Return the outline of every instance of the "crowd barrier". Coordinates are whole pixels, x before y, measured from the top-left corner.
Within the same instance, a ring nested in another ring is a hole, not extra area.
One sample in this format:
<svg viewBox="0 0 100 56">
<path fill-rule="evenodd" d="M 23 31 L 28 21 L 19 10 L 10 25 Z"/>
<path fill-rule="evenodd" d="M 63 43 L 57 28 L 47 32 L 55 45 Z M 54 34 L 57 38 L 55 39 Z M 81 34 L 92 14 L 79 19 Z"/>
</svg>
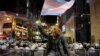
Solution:
<svg viewBox="0 0 100 56">
<path fill-rule="evenodd" d="M 12 49 L 10 50 L 6 50 L 7 51 L 5 53 L 1 54 L 0 55 L 1 56 L 26 56 L 24 55 L 29 56 L 30 56 L 30 52 L 31 53 L 28 49 L 28 51 L 24 50 L 16 50 Z M 6 51 L 4 50 L 2 50 L 2 51 Z"/>
<path fill-rule="evenodd" d="M 26 50 L 22 49 L 18 50 L 10 49 L 12 50 L 1 50 L 0 48 L 0 56 L 44 56 L 45 54 L 45 50 Z M 77 49 L 76 51 L 75 49 L 73 53 L 71 53 L 71 56 L 100 56 L 100 49 L 89 50 L 81 49 Z"/>
<path fill-rule="evenodd" d="M 78 50 L 74 50 L 74 54 L 71 56 L 100 56 L 100 49 L 92 49 L 88 50 L 82 49 L 76 49 Z"/>
<path fill-rule="evenodd" d="M 21 49 L 19 50 L 11 49 L 9 50 L 4 50 L 0 51 L 0 56 L 44 56 L 44 50 L 27 50 Z"/>
</svg>

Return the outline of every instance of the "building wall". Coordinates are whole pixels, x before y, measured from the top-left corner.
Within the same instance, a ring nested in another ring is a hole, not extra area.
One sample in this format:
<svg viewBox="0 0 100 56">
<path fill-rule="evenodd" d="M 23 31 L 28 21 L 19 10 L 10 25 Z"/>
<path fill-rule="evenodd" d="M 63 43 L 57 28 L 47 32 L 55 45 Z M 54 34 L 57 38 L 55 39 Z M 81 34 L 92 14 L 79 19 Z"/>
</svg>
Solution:
<svg viewBox="0 0 100 56">
<path fill-rule="evenodd" d="M 72 41 L 73 43 L 73 38 L 75 41 L 75 25 L 74 16 L 73 14 L 67 22 L 66 25 L 66 35 L 68 38 L 69 36 Z"/>
<path fill-rule="evenodd" d="M 91 1 L 90 5 L 90 9 L 91 21 L 91 41 L 94 42 L 99 40 L 100 38 L 100 0 L 95 0 Z"/>
<path fill-rule="evenodd" d="M 2 20 L 0 18 L 0 29 L 2 29 L 3 23 L 2 25 Z"/>
</svg>

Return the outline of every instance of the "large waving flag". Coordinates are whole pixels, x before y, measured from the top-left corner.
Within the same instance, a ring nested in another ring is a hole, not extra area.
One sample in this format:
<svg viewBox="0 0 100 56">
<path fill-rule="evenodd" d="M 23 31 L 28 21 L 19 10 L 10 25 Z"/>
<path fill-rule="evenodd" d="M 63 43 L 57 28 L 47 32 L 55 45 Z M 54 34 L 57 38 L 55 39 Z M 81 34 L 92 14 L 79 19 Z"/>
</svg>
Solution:
<svg viewBox="0 0 100 56">
<path fill-rule="evenodd" d="M 76 0 L 65 1 L 67 0 L 45 0 L 42 10 L 41 15 L 55 15 L 60 16 L 66 11 L 72 7 L 75 1 Z"/>
</svg>

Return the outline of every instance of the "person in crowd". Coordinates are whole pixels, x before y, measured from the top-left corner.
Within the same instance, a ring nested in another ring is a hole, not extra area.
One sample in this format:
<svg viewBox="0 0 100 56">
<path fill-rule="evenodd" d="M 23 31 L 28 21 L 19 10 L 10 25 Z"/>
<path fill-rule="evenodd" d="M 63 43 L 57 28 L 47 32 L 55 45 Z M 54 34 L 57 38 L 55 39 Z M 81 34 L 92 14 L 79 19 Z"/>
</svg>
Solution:
<svg viewBox="0 0 100 56">
<path fill-rule="evenodd" d="M 70 56 L 69 53 L 68 49 L 67 48 L 67 44 L 66 40 L 58 26 L 54 26 L 50 27 L 50 29 L 46 31 L 45 32 L 41 25 L 41 23 L 38 23 L 38 27 L 40 32 L 41 32 L 41 34 L 48 38 L 48 39 L 47 47 L 46 56 Z"/>
</svg>

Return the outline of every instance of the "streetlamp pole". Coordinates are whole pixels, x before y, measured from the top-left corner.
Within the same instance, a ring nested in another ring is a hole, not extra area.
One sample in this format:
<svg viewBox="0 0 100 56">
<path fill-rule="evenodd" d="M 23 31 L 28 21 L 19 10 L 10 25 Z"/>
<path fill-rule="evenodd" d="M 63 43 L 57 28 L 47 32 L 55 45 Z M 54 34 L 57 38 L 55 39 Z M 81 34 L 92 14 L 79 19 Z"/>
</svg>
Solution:
<svg viewBox="0 0 100 56">
<path fill-rule="evenodd" d="M 12 29 L 11 27 L 12 34 L 12 38 L 15 38 L 15 25 L 14 18 L 12 18 Z"/>
</svg>

